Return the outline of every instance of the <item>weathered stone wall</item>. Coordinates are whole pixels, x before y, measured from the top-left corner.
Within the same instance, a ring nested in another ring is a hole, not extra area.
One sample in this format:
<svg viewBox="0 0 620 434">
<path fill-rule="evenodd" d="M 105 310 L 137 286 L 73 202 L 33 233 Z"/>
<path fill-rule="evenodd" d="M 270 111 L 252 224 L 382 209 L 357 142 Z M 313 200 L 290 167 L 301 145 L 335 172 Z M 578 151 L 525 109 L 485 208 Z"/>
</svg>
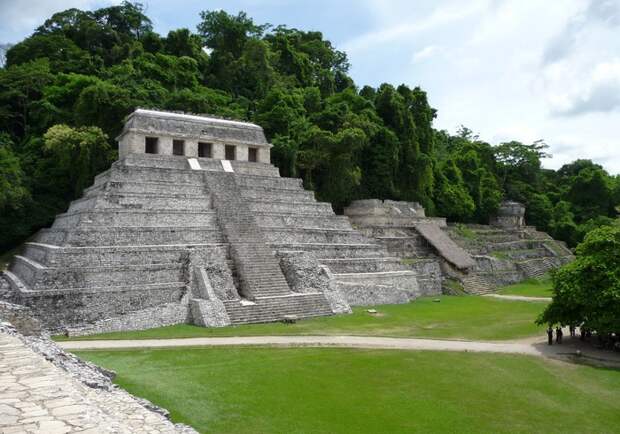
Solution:
<svg viewBox="0 0 620 434">
<path fill-rule="evenodd" d="M 411 268 L 416 272 L 417 276 L 418 285 L 421 295 L 438 295 L 442 293 L 442 285 L 443 277 L 439 261 L 432 259 L 420 259 L 410 263 Z"/>
<path fill-rule="evenodd" d="M 393 304 L 406 303 L 422 295 L 417 279 L 410 271 L 402 271 L 400 272 L 392 272 L 388 277 L 383 273 L 365 274 L 353 274 L 349 275 L 345 278 L 341 276 L 338 282 L 337 287 L 343 294 L 348 303 L 352 306 L 364 306 L 380 304 Z"/>
<path fill-rule="evenodd" d="M 183 299 L 176 303 L 170 303 L 127 313 L 123 315 L 112 317 L 104 317 L 91 323 L 80 325 L 67 327 L 65 331 L 68 336 L 79 336 L 120 331 L 142 330 L 147 329 L 191 322 L 191 315 L 188 302 L 188 298 L 186 295 Z"/>
<path fill-rule="evenodd" d="M 351 313 L 351 308 L 343 295 L 337 288 L 333 278 L 328 268 L 320 265 L 315 255 L 308 252 L 295 251 L 293 252 L 280 252 L 278 256 L 280 260 L 280 265 L 291 290 L 295 292 L 301 293 L 322 292 L 330 304 L 333 313 Z"/>
<path fill-rule="evenodd" d="M 37 319 L 33 317 L 31 310 L 27 307 L 6 302 L 0 301 L 0 321 L 10 323 L 16 328 L 18 332 L 24 335 L 37 335 L 41 333 L 41 324 Z"/>
<path fill-rule="evenodd" d="M 188 282 L 188 287 L 191 288 L 195 286 L 193 282 L 195 275 L 193 272 L 197 267 L 203 268 L 206 272 L 210 283 L 217 298 L 222 300 L 233 299 L 238 299 L 239 295 L 234 283 L 232 273 L 228 264 L 226 251 L 224 247 L 211 247 L 207 249 L 197 248 L 187 250 L 187 254 L 184 260 L 184 281 Z"/>
<path fill-rule="evenodd" d="M 120 291 L 116 289 L 112 291 L 101 288 L 97 290 L 54 291 L 44 290 L 26 296 L 22 295 L 18 302 L 31 308 L 33 312 L 41 321 L 44 327 L 54 331 L 61 331 L 69 327 L 77 327 L 87 324 L 96 324 L 103 319 L 108 318 L 114 323 L 118 317 L 122 324 L 124 318 L 130 318 L 133 314 L 137 315 L 137 320 L 128 320 L 128 324 L 134 322 L 140 323 L 147 328 L 149 323 L 151 327 L 162 325 L 154 313 L 167 306 L 179 306 L 173 309 L 175 319 L 166 323 L 183 322 L 180 317 L 184 308 L 187 313 L 187 306 L 182 308 L 187 290 L 184 284 L 171 285 L 167 287 L 142 288 L 138 289 L 130 288 Z"/>
<path fill-rule="evenodd" d="M 405 291 L 396 290 L 394 286 L 388 285 L 384 285 L 380 283 L 371 281 L 366 282 L 352 283 L 343 282 L 339 283 L 338 287 L 346 300 L 351 306 L 371 306 L 385 304 L 401 304 L 410 302 L 410 298 Z"/>
<path fill-rule="evenodd" d="M 432 222 L 442 227 L 446 227 L 446 219 L 439 217 L 426 217 L 424 208 L 418 202 L 410 202 L 374 199 L 368 199 L 354 201 L 344 210 L 344 214 L 349 217 L 353 224 L 362 227 L 370 227 L 411 226 L 413 221 L 422 222 Z"/>
</svg>

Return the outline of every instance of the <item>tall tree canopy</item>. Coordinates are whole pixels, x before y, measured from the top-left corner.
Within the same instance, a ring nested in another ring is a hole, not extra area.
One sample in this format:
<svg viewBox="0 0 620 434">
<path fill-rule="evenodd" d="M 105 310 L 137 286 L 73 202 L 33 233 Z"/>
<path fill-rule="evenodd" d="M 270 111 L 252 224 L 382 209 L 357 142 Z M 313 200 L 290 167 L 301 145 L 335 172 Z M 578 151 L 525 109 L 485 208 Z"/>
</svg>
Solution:
<svg viewBox="0 0 620 434">
<path fill-rule="evenodd" d="M 491 146 L 464 127 L 455 135 L 432 128 L 436 114 L 422 88 L 387 84 L 358 88 L 348 73 L 349 63 L 345 53 L 336 49 L 320 32 L 257 23 L 243 11 L 234 16 L 222 11 L 202 11 L 196 33 L 182 27 L 163 36 L 155 33 L 141 3 L 125 3 L 93 11 L 70 9 L 54 14 L 25 39 L 6 51 L 6 65 L 0 69 L 0 208 L 0 251 L 15 245 L 52 220 L 89 183 L 93 175 L 109 165 L 116 145 L 112 139 L 120 132 L 124 117 L 138 106 L 210 114 L 253 121 L 262 125 L 273 147 L 272 158 L 284 176 L 302 176 L 306 187 L 315 189 L 319 199 L 331 202 L 337 211 L 356 198 L 375 198 L 420 201 L 430 214 L 445 215 L 451 220 L 486 223 L 503 198 L 520 200 L 528 206 L 527 221 L 574 245 L 590 230 L 614 219 L 620 200 L 620 181 L 592 162 L 581 159 L 556 171 L 541 169 L 541 160 L 546 157 L 546 144 L 510 142 Z"/>
<path fill-rule="evenodd" d="M 576 260 L 560 269 L 553 275 L 554 293 L 553 300 L 538 320 L 542 324 L 581 325 L 602 335 L 614 333 L 620 334 L 620 224 L 617 223 L 592 230 L 576 250 Z"/>
</svg>

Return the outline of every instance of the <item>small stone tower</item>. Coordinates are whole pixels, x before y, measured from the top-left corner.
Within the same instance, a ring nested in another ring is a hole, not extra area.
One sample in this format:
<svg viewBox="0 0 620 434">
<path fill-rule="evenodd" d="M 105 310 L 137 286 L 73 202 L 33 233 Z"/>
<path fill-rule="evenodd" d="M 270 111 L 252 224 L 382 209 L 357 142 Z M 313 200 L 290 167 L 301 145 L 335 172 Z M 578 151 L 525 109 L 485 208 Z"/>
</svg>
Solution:
<svg viewBox="0 0 620 434">
<path fill-rule="evenodd" d="M 526 207 L 524 205 L 515 201 L 503 201 L 500 205 L 496 216 L 491 218 L 490 225 L 506 229 L 514 228 L 515 229 L 521 228 L 526 225 L 524 216 Z"/>
</svg>

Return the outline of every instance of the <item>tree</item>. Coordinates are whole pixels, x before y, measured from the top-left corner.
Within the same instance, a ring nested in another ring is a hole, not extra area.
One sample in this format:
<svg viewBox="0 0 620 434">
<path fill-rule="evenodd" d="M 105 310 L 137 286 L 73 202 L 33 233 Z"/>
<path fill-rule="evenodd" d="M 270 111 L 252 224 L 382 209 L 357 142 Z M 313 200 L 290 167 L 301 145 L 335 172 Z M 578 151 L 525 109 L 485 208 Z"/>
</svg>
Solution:
<svg viewBox="0 0 620 434">
<path fill-rule="evenodd" d="M 15 209 L 21 207 L 25 200 L 29 199 L 30 194 L 25 184 L 25 176 L 22 170 L 19 159 L 14 153 L 11 148 L 11 143 L 7 134 L 0 134 L 0 209 L 3 213 L 8 212 L 8 208 Z"/>
<path fill-rule="evenodd" d="M 620 224 L 616 222 L 612 225 L 601 227 L 590 232 L 576 250 L 576 260 L 566 265 L 553 274 L 553 298 L 552 302 L 538 319 L 538 324 L 581 325 L 602 335 L 613 333 L 620 334 Z"/>
<path fill-rule="evenodd" d="M 359 197 L 421 202 L 429 215 L 445 215 L 451 220 L 486 223 L 504 197 L 526 203 L 528 222 L 575 246 L 587 232 L 616 218 L 620 204 L 620 177 L 610 175 L 590 160 L 576 160 L 557 171 L 541 168 L 541 160 L 546 157 L 546 145 L 540 141 L 527 145 L 510 140 L 495 147 L 482 141 L 472 130 L 462 126 L 455 135 L 432 127 L 436 115 L 423 88 L 383 83 L 377 88 L 365 85 L 359 91 L 349 74 L 348 56 L 318 32 L 257 23 L 243 11 L 235 15 L 220 11 L 203 11 L 195 34 L 186 28 L 173 29 L 164 37 L 155 33 L 141 3 L 125 2 L 118 5 L 90 11 L 70 9 L 53 14 L 31 35 L 8 50 L 6 67 L 0 69 L 0 135 L 6 143 L 2 158 L 10 188 L 5 193 L 0 226 L 12 228 L 1 248 L 17 243 L 61 213 L 95 168 L 105 169 L 110 162 L 108 153 L 100 152 L 81 168 L 84 178 L 77 181 L 57 153 L 47 146 L 43 135 L 53 126 L 60 123 L 71 129 L 70 137 L 88 135 L 81 128 L 100 127 L 111 150 L 125 118 L 136 106 L 208 114 L 255 122 L 263 127 L 268 141 L 273 144 L 272 159 L 284 176 L 302 176 L 305 186 L 316 190 L 317 197 L 333 202 L 337 211 Z"/>
<path fill-rule="evenodd" d="M 65 178 L 73 191 L 73 197 L 78 197 L 84 188 L 91 184 L 95 176 L 110 165 L 115 157 L 114 153 L 108 143 L 107 138 L 100 128 L 94 127 L 81 127 L 76 129 L 63 125 L 55 125 L 44 134 L 45 144 L 45 149 L 54 157 L 57 168 L 65 172 Z"/>
<path fill-rule="evenodd" d="M 99 125 L 108 137 L 114 137 L 119 133 L 122 126 L 122 121 L 131 111 L 134 104 L 128 91 L 124 88 L 117 86 L 105 81 L 97 81 L 99 82 L 85 88 L 81 93 L 75 105 L 76 113 L 76 121 L 81 125 Z"/>
</svg>

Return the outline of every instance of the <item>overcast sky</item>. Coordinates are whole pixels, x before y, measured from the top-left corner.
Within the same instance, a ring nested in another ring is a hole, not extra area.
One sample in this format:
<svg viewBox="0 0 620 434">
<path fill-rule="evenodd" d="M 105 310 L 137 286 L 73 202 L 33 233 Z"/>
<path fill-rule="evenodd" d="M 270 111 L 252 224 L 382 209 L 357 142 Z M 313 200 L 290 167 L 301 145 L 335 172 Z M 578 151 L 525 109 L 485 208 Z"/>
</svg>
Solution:
<svg viewBox="0 0 620 434">
<path fill-rule="evenodd" d="M 347 52 L 352 66 L 350 72 L 358 85 L 383 83 L 418 85 L 428 92 L 431 105 L 439 111 L 434 126 L 454 132 L 462 123 L 492 144 L 513 139 L 528 143 L 542 138 L 550 145 L 553 158 L 545 162 L 546 167 L 556 168 L 579 157 L 593 159 L 614 174 L 620 171 L 620 0 L 359 0 L 355 1 L 319 0 L 306 1 L 280 0 L 144 0 L 148 16 L 153 20 L 156 31 L 165 35 L 170 29 L 185 27 L 195 30 L 200 9 L 223 9 L 231 13 L 244 10 L 259 23 L 283 24 L 305 30 L 319 30 L 340 49 Z M 115 0 L 0 0 L 0 42 L 18 42 L 54 12 L 72 7 L 89 9 L 111 4 Z"/>
</svg>

